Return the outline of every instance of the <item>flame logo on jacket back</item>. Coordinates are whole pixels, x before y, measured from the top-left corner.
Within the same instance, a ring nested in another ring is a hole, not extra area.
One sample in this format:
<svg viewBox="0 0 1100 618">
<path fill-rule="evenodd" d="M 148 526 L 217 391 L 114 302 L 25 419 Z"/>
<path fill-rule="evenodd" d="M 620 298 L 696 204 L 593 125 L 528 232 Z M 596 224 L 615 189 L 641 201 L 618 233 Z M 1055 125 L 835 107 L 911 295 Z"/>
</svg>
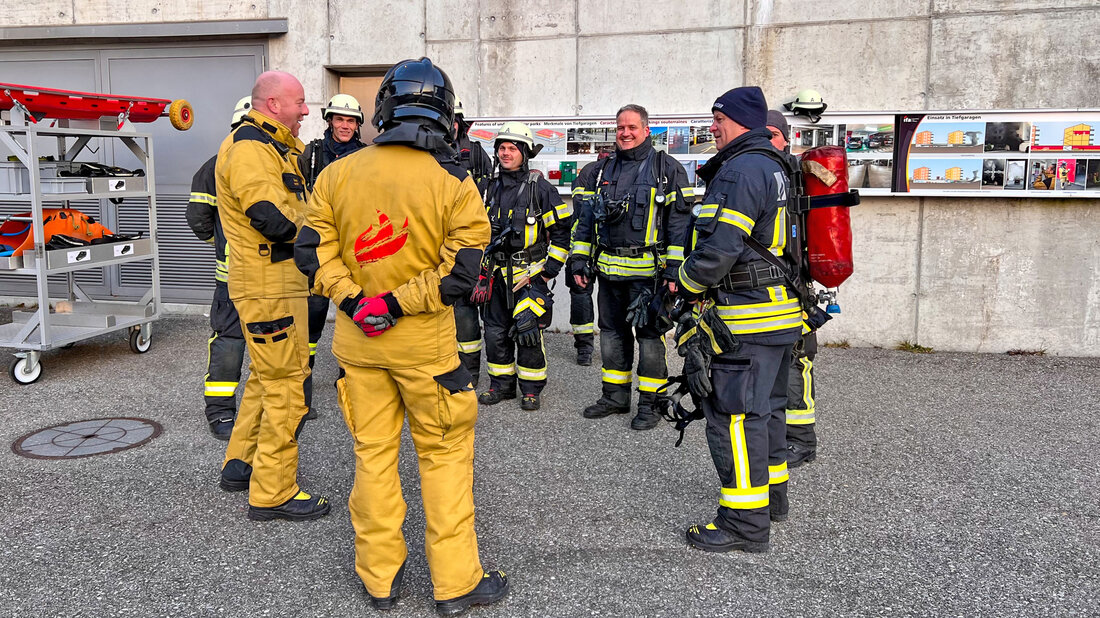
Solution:
<svg viewBox="0 0 1100 618">
<path fill-rule="evenodd" d="M 387 215 L 376 209 L 379 217 L 379 223 L 377 227 L 371 225 L 364 232 L 358 236 L 354 245 L 356 260 L 361 264 L 365 264 L 379 261 L 395 254 L 404 246 L 408 239 L 408 219 L 407 216 L 400 230 L 395 232 L 394 226 Z"/>
</svg>

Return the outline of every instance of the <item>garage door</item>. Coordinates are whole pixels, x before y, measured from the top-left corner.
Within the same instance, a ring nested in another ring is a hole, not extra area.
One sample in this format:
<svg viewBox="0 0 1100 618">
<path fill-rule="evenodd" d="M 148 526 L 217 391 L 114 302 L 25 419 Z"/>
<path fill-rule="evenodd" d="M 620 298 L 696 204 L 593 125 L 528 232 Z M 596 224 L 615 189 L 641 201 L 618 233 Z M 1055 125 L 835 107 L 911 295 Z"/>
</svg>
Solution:
<svg viewBox="0 0 1100 618">
<path fill-rule="evenodd" d="M 262 42 L 237 45 L 192 44 L 145 47 L 37 49 L 32 51 L 6 52 L 0 58 L 0 81 L 75 90 L 189 100 L 195 108 L 195 125 L 187 133 L 174 130 L 165 118 L 137 128 L 154 136 L 157 217 L 162 295 L 166 302 L 208 302 L 212 291 L 214 259 L 210 246 L 195 239 L 186 225 L 185 214 L 192 175 L 215 151 L 229 129 L 228 125 L 235 102 L 247 93 L 263 68 L 264 48 Z M 150 264 L 139 263 L 76 274 L 86 291 L 98 297 L 140 298 L 150 280 Z M 149 229 L 144 201 L 115 205 L 103 200 L 71 204 L 102 220 L 107 227 L 124 233 Z M 129 168 L 139 165 L 131 153 L 115 140 L 95 155 L 102 163 Z M 0 274 L 0 296 L 34 296 L 34 279 Z M 26 203 L 0 202 L 0 215 L 28 209 Z M 63 290 L 63 276 L 50 283 L 57 291 Z"/>
</svg>

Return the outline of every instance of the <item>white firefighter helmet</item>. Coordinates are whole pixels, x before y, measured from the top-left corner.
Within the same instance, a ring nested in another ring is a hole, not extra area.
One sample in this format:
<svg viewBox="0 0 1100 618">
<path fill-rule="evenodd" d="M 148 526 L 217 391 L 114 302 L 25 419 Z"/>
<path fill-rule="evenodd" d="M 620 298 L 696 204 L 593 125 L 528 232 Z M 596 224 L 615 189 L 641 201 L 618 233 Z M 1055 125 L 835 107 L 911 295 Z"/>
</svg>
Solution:
<svg viewBox="0 0 1100 618">
<path fill-rule="evenodd" d="M 499 147 L 500 142 L 512 142 L 517 145 L 522 144 L 526 145 L 529 152 L 534 150 L 534 142 L 532 132 L 528 126 L 520 122 L 513 121 L 504 123 L 494 139 L 494 149 Z"/>
<path fill-rule="evenodd" d="M 331 98 L 326 106 L 322 108 L 322 118 L 327 121 L 334 115 L 341 115 L 354 118 L 362 125 L 365 118 L 360 105 L 356 98 L 350 95 L 344 94 L 337 94 Z"/>
<path fill-rule="evenodd" d="M 456 94 L 454 101 L 454 115 L 464 115 L 465 113 L 464 107 L 462 102 L 460 98 Z"/>
<path fill-rule="evenodd" d="M 797 115 L 802 115 L 806 116 L 813 122 L 817 122 L 827 107 L 818 91 L 811 89 L 804 89 L 799 91 L 793 101 L 783 104 L 784 108 L 792 112 Z"/>
<path fill-rule="evenodd" d="M 252 107 L 251 100 L 252 102 L 252 96 L 247 96 L 240 99 L 237 103 L 231 119 L 231 126 L 234 127 L 239 123 Z"/>
</svg>

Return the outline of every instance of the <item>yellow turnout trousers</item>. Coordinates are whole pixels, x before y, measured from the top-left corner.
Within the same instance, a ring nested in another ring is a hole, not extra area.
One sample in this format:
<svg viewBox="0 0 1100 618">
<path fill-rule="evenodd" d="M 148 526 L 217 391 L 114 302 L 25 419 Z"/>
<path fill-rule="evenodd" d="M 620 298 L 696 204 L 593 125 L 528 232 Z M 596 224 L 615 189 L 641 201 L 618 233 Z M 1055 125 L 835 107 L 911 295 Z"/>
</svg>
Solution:
<svg viewBox="0 0 1100 618">
<path fill-rule="evenodd" d="M 309 374 L 308 313 L 306 296 L 285 298 L 235 300 L 251 362 L 250 370 L 223 465 L 233 459 L 239 459 L 252 466 L 249 490 L 249 504 L 258 507 L 275 507 L 293 498 L 300 491 L 297 483 L 298 445 L 296 433 L 308 409 L 305 400 L 304 381 Z"/>
<path fill-rule="evenodd" d="M 390 597 L 392 581 L 409 553 L 402 531 L 406 513 L 398 467 L 401 433 L 406 415 L 418 457 L 422 496 L 426 522 L 426 551 L 436 600 L 446 600 L 469 593 L 483 577 L 474 525 L 473 478 L 474 429 L 478 408 L 468 373 L 461 367 L 457 352 L 449 357 L 413 368 L 388 368 L 362 367 L 341 362 L 342 372 L 336 384 L 340 403 L 355 446 L 356 472 L 348 508 L 356 534 L 356 570 L 371 596 Z"/>
</svg>

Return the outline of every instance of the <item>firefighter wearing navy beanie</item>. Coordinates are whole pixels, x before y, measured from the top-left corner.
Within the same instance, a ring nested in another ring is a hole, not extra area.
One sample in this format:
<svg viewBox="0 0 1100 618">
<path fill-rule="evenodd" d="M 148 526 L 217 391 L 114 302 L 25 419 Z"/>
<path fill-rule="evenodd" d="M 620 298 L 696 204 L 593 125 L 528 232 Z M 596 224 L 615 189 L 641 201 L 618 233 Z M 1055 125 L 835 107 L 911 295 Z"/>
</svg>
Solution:
<svg viewBox="0 0 1100 618">
<path fill-rule="evenodd" d="M 720 95 L 714 103 L 711 130 L 719 152 L 698 171 L 708 186 L 694 228 L 694 243 L 678 271 L 678 293 L 690 302 L 709 301 L 736 342 L 725 347 L 720 354 L 699 344 L 699 337 L 678 331 L 679 354 L 685 358 L 684 373 L 707 419 L 707 439 L 721 484 L 718 514 L 711 523 L 691 526 L 686 534 L 689 544 L 704 551 L 767 552 L 771 522 L 787 519 L 786 431 L 784 417 L 791 350 L 802 330 L 801 306 L 794 290 L 775 266 L 762 256 L 763 251 L 783 259 L 785 250 L 789 165 L 769 142 L 766 101 L 759 87 L 739 87 Z"/>
</svg>

